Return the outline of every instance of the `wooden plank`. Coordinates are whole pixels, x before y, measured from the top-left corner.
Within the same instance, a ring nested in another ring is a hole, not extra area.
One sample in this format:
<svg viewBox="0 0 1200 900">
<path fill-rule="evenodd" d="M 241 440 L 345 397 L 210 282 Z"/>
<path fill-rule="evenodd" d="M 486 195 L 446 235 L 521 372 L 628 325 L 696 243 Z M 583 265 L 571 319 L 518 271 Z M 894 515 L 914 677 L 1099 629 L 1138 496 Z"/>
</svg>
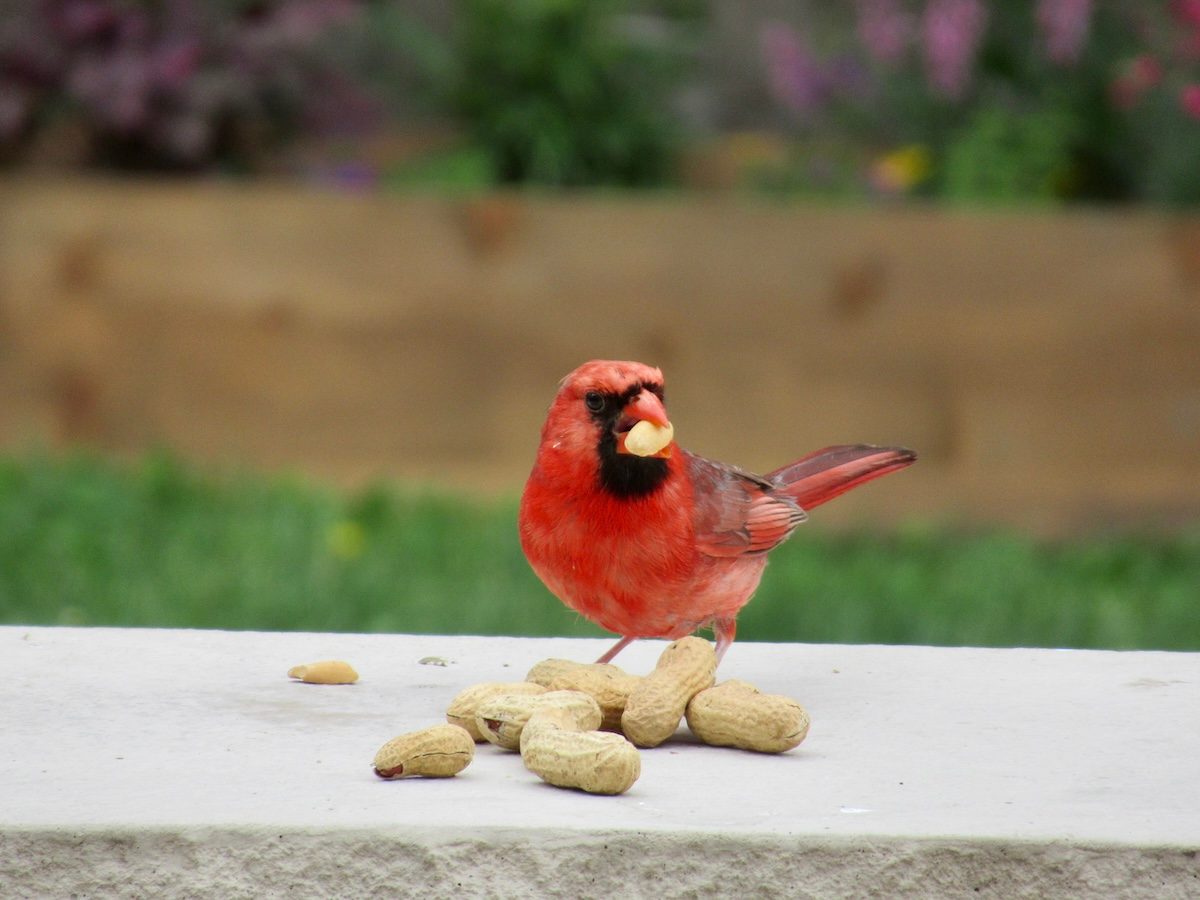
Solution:
<svg viewBox="0 0 1200 900">
<path fill-rule="evenodd" d="M 917 515 L 1035 521 L 1052 530 L 1095 517 L 1178 521 L 1200 510 L 1200 220 L 1141 213 L 998 213 L 784 207 L 713 198 L 573 198 L 497 195 L 466 199 L 349 196 L 290 187 L 84 182 L 0 184 L 0 444 L 84 442 L 124 454 L 162 443 L 203 460 L 303 469 L 350 484 L 375 476 L 430 478 L 459 487 L 516 490 L 528 469 L 543 413 L 559 376 L 595 355 L 641 358 L 664 366 L 676 429 L 687 446 L 753 468 L 768 469 L 822 444 L 852 441 L 908 443 L 923 454 L 918 469 L 825 515 L 893 518 Z"/>
</svg>

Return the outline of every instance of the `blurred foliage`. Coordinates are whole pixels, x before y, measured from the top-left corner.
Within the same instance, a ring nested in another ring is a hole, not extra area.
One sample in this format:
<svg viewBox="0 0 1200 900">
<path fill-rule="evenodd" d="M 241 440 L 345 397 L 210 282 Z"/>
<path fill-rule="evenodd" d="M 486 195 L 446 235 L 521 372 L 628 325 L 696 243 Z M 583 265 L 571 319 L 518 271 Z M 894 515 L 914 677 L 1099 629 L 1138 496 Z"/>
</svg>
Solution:
<svg viewBox="0 0 1200 900">
<path fill-rule="evenodd" d="M 695 0 L 462 0 L 456 4 L 455 28 L 448 42 L 418 27 L 394 7 L 378 7 L 374 13 L 383 28 L 398 37 L 421 65 L 432 105 L 449 113 L 465 132 L 473 150 L 487 158 L 493 184 L 527 183 L 563 187 L 590 186 L 655 186 L 676 180 L 681 139 L 680 119 L 673 108 L 674 94 L 691 61 L 703 7 Z"/>
<path fill-rule="evenodd" d="M 0 163 L 48 162 L 60 168 L 84 166 L 146 171 L 260 171 L 278 164 L 281 151 L 300 138 L 363 133 L 382 124 L 388 105 L 420 75 L 427 87 L 416 90 L 430 115 L 459 123 L 472 143 L 468 166 L 430 164 L 433 179 L 475 177 L 474 159 L 486 159 L 488 183 L 530 182 L 553 185 L 649 185 L 671 180 L 676 166 L 678 126 L 669 95 L 682 72 L 682 24 L 697 21 L 700 3 L 683 0 L 631 3 L 624 0 L 461 0 L 455 11 L 456 28 L 448 41 L 422 26 L 400 3 L 368 0 L 226 0 L 210 4 L 187 0 L 0 0 Z"/>
<path fill-rule="evenodd" d="M 671 44 L 630 15 L 630 5 L 622 0 L 461 0 L 461 21 L 455 42 L 456 77 L 451 90 L 451 105 L 477 144 L 486 149 L 499 183 L 533 183 L 562 186 L 607 185 L 645 186 L 663 183 L 673 175 L 677 136 L 674 118 L 670 111 L 670 89 L 680 69 Z"/>
<path fill-rule="evenodd" d="M 532 573 L 518 545 L 515 501 L 481 501 L 379 485 L 344 495 L 281 476 L 205 475 L 161 453 L 132 466 L 116 466 L 87 456 L 0 458 L 0 623 L 543 635 L 599 635 L 603 633 L 554 600 Z M 1200 650 L 1195 587 L 1200 581 L 1200 532 L 1161 536 L 1093 536 L 1052 543 L 1018 535 L 911 526 L 892 532 L 829 533 L 815 522 L 774 552 L 758 594 L 740 617 L 739 637 L 750 640 L 1050 646 Z"/>
<path fill-rule="evenodd" d="M 1060 109 L 1035 109 L 1023 114 L 1001 105 L 973 110 L 961 131 L 946 147 L 940 181 L 941 192 L 948 198 L 961 200 L 984 199 L 994 200 L 1053 199 L 1070 186 L 1063 183 L 1070 171 L 1067 164 L 1071 149 L 1074 122 Z"/>
<path fill-rule="evenodd" d="M 0 0 L 0 162 L 49 162 L 57 167 L 88 166 L 144 171 L 188 171 L 218 166 L 237 171 L 256 170 L 268 165 L 280 148 L 302 133 L 367 126 L 378 121 L 378 106 L 331 50 L 361 5 L 350 0 L 224 0 L 220 2 L 124 0 Z"/>
<path fill-rule="evenodd" d="M 1200 167 L 1195 164 L 1200 146 L 1200 2 L 1190 0 L 1150 3 L 1108 0 L 858 0 L 835 15 L 799 28 L 775 23 L 763 33 L 763 49 L 773 92 L 802 144 L 813 138 L 858 169 L 860 193 L 911 194 L 969 201 L 1051 200 L 1139 201 L 1181 205 L 1200 204 Z M 927 177 L 909 185 L 878 181 L 878 165 L 853 163 L 869 147 L 879 159 L 903 145 L 924 146 L 932 161 Z M 797 163 L 801 191 L 824 192 L 823 180 L 805 176 L 814 166 L 807 157 Z M 845 168 L 837 158 L 824 169 Z"/>
<path fill-rule="evenodd" d="M 472 188 L 500 184 L 645 186 L 678 183 L 687 131 L 684 96 L 717 107 L 748 97 L 750 108 L 696 115 L 744 121 L 786 132 L 792 159 L 745 166 L 744 181 L 773 193 L 855 197 L 916 196 L 975 202 L 1135 201 L 1178 206 L 1200 205 L 1200 0 L 855 0 L 844 4 L 796 3 L 794 24 L 768 23 L 762 28 L 762 87 L 775 101 L 757 99 L 735 64 L 726 66 L 718 86 L 699 65 L 711 48 L 733 46 L 713 30 L 730 27 L 728 9 L 695 0 L 457 0 L 447 15 L 390 0 L 0 0 L 0 163 L 147 171 L 308 172 L 354 186 L 423 184 Z M 456 127 L 464 140 L 407 162 L 384 151 L 332 147 L 331 138 L 355 139 L 431 122 Z"/>
</svg>

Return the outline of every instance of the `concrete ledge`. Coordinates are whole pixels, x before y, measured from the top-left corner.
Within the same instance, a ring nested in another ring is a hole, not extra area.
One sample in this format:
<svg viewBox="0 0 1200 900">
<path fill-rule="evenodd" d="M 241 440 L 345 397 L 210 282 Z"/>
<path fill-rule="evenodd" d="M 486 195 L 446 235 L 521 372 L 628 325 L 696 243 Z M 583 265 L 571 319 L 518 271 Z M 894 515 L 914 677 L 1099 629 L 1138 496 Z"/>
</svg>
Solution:
<svg viewBox="0 0 1200 900">
<path fill-rule="evenodd" d="M 720 673 L 799 698 L 814 716 L 810 738 L 794 753 L 768 757 L 677 741 L 643 753 L 643 776 L 628 794 L 613 799 L 544 787 L 511 755 L 483 747 L 466 773 L 449 781 L 380 782 L 368 765 L 377 747 L 395 734 L 438 722 L 451 695 L 474 681 L 520 679 L 531 664 L 550 655 L 592 659 L 606 641 L 386 635 L 290 634 L 5 627 L 0 629 L 0 878 L 5 897 L 100 896 L 711 896 L 1196 896 L 1200 891 L 1200 654 L 761 644 L 736 644 Z M 363 676 L 355 687 L 309 686 L 287 681 L 288 666 L 324 657 L 346 657 Z M 662 645 L 643 641 L 620 659 L 633 672 L 649 670 Z M 418 662 L 431 655 L 450 661 L 444 668 Z"/>
</svg>

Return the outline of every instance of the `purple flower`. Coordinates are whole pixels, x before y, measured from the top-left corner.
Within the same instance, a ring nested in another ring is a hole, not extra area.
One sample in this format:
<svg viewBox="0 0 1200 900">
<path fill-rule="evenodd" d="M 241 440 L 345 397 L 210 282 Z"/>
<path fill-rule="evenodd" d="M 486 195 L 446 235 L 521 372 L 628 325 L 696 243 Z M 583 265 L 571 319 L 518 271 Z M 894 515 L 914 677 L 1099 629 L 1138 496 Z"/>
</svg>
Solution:
<svg viewBox="0 0 1200 900">
<path fill-rule="evenodd" d="M 343 132 L 377 124 L 375 99 L 337 69 L 340 56 L 331 45 L 336 28 L 350 24 L 366 8 L 362 0 L 270 0 L 264 3 L 206 3 L 201 0 L 17 0 L 0 20 L 0 145 L 4 151 L 53 117 L 42 110 L 64 110 L 78 125 L 82 135 L 118 164 L 202 166 L 219 154 L 240 154 L 248 158 L 271 149 L 296 131 L 316 127 Z"/>
<path fill-rule="evenodd" d="M 149 94 L 151 86 L 147 62 L 144 56 L 134 51 L 122 51 L 106 58 L 95 55 L 82 60 L 71 73 L 67 85 L 70 93 L 87 107 L 107 126 L 121 132 L 130 132 L 145 124 L 149 114 Z"/>
<path fill-rule="evenodd" d="M 763 28 L 761 41 L 768 68 L 771 89 L 777 99 L 802 117 L 806 117 L 817 111 L 825 102 L 828 91 L 828 81 L 821 65 L 801 35 L 787 25 L 776 23 Z"/>
<path fill-rule="evenodd" d="M 200 43 L 193 38 L 183 40 L 166 42 L 155 48 L 152 57 L 152 69 L 154 78 L 162 89 L 177 90 L 183 89 L 198 70 L 203 53 Z"/>
<path fill-rule="evenodd" d="M 931 87 L 951 99 L 960 99 L 970 82 L 970 69 L 986 24 L 987 12 L 980 0 L 929 0 L 924 11 L 922 25 L 926 75 Z"/>
<path fill-rule="evenodd" d="M 85 41 L 115 27 L 118 21 L 117 13 L 110 4 L 99 0 L 68 0 L 51 7 L 51 14 L 56 30 L 66 42 L 75 43 Z"/>
<path fill-rule="evenodd" d="M 826 94 L 845 98 L 862 99 L 868 97 L 872 92 L 873 85 L 869 73 L 857 56 L 850 53 L 844 53 L 836 56 L 823 66 L 822 73 Z"/>
<path fill-rule="evenodd" d="M 1036 11 L 1036 19 L 1044 39 L 1048 58 L 1055 64 L 1067 66 L 1072 65 L 1078 61 L 1086 39 L 1093 9 L 1093 0 L 1039 0 Z"/>
<path fill-rule="evenodd" d="M 894 65 L 900 61 L 909 45 L 913 30 L 912 19 L 898 0 L 857 0 L 857 33 L 860 41 L 875 61 L 887 65 Z"/>
</svg>

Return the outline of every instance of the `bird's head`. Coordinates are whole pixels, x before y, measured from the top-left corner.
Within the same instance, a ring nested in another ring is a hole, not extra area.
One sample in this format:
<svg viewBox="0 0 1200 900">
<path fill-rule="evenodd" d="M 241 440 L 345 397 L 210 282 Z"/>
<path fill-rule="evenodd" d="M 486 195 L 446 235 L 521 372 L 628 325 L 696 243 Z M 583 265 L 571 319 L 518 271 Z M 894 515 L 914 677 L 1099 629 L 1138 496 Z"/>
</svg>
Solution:
<svg viewBox="0 0 1200 900">
<path fill-rule="evenodd" d="M 638 362 L 597 360 L 585 363 L 564 378 L 549 412 L 542 444 L 570 453 L 585 454 L 598 461 L 602 486 L 614 493 L 625 496 L 649 493 L 666 477 L 668 460 L 674 448 L 673 430 L 663 403 L 663 376 L 659 369 Z"/>
</svg>

